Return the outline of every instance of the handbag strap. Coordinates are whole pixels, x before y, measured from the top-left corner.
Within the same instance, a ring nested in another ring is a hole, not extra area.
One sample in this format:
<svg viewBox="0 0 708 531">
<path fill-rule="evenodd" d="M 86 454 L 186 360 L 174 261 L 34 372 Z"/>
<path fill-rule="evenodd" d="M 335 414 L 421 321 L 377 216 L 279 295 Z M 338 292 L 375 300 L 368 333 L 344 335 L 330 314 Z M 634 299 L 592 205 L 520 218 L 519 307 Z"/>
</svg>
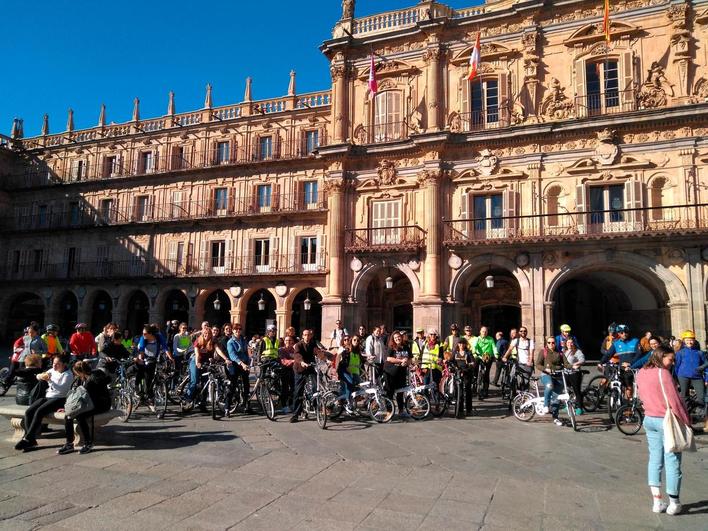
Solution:
<svg viewBox="0 0 708 531">
<path fill-rule="evenodd" d="M 671 410 L 671 408 L 669 404 L 668 399 L 665 392 L 661 375 L 662 373 L 662 369 L 658 367 L 659 375 L 659 379 L 660 385 L 666 404 L 667 409 Z"/>
</svg>

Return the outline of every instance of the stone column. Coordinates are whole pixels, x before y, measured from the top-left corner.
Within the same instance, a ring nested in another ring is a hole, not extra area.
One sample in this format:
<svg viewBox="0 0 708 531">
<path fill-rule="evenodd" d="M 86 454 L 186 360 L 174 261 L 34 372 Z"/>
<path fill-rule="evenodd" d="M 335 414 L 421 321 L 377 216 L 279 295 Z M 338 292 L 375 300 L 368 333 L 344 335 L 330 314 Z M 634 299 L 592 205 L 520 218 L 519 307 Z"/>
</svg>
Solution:
<svg viewBox="0 0 708 531">
<path fill-rule="evenodd" d="M 276 317 L 277 337 L 282 337 L 284 334 L 286 326 L 286 309 L 278 309 L 275 311 Z"/>
<path fill-rule="evenodd" d="M 419 184 L 425 187 L 425 208 L 424 228 L 427 232 L 426 237 L 426 254 L 424 268 L 424 279 L 421 300 L 440 301 L 440 279 L 441 257 L 440 252 L 442 240 L 441 225 L 440 200 L 442 172 L 439 161 L 435 160 L 430 164 L 426 163 L 426 168 L 420 173 L 418 178 Z"/>
<path fill-rule="evenodd" d="M 705 293 L 703 288 L 704 284 L 703 263 L 700 248 L 687 248 L 686 252 L 687 268 L 688 292 L 690 308 L 690 325 L 693 329 L 699 341 L 705 341 L 706 337 L 706 302 Z"/>
<path fill-rule="evenodd" d="M 346 67 L 343 54 L 338 53 L 334 60 L 330 70 L 333 84 L 332 121 L 334 125 L 334 144 L 344 143 L 347 138 L 347 125 L 348 121 L 347 110 L 347 90 Z"/>
<path fill-rule="evenodd" d="M 543 332 L 542 339 L 553 334 L 553 309 L 554 303 L 551 301 L 545 301 L 544 304 L 544 328 Z M 537 338 L 537 345 L 539 344 Z M 540 344 L 545 344 L 545 340 L 544 342 Z"/>
<path fill-rule="evenodd" d="M 430 48 L 423 54 L 423 58 L 427 65 L 427 106 L 428 110 L 427 125 L 427 131 L 438 131 L 442 129 L 441 112 L 443 104 L 442 99 L 440 68 L 440 64 L 443 53 L 436 38 Z"/>
<path fill-rule="evenodd" d="M 340 163 L 335 163 L 329 173 L 324 188 L 328 198 L 328 255 L 329 273 L 327 281 L 327 291 L 322 303 L 322 337 L 328 337 L 337 319 L 342 318 L 342 303 L 344 292 L 344 283 L 346 271 L 346 259 L 344 251 L 344 236 L 346 217 L 345 194 L 346 183 Z"/>
<path fill-rule="evenodd" d="M 243 312 L 239 309 L 234 309 L 233 307 L 230 311 L 230 315 L 231 323 L 234 324 L 238 324 L 245 325 L 244 320 Z"/>
</svg>

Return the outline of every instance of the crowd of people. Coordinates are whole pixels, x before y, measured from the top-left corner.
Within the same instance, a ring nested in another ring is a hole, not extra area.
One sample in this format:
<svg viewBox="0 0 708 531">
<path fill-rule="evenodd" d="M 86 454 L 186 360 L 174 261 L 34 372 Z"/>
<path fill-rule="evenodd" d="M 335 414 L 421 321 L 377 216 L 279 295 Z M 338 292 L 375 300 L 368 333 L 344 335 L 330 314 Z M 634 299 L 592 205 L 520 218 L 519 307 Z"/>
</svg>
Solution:
<svg viewBox="0 0 708 531">
<path fill-rule="evenodd" d="M 240 401 L 244 414 L 252 413 L 249 399 L 253 361 L 280 365 L 282 413 L 290 414 L 290 422 L 298 422 L 303 409 L 303 396 L 306 380 L 314 378 L 316 358 L 329 359 L 341 385 L 341 398 L 347 410 L 353 406 L 347 401 L 367 370 L 380 378 L 388 398 L 399 400 L 399 415 L 406 416 L 395 390 L 405 386 L 412 366 L 419 368 L 427 383 L 439 384 L 444 364 L 453 360 L 461 367 L 463 416 L 471 414 L 472 395 L 471 382 L 478 374 L 477 399 L 484 402 L 490 395 L 490 386 L 498 386 L 505 367 L 512 362 L 527 379 L 538 371 L 544 390 L 544 414 L 550 412 L 556 425 L 562 425 L 550 403 L 553 393 L 560 393 L 558 371 L 564 368 L 580 369 L 588 360 L 568 323 L 561 325 L 558 334 L 536 342 L 525 326 L 492 334 L 484 325 L 475 334 L 471 326 L 452 325 L 444 337 L 436 329 L 417 327 L 413 336 L 403 330 L 389 331 L 385 325 L 374 326 L 370 333 L 362 324 L 353 335 L 338 319 L 326 345 L 315 339 L 313 329 L 301 330 L 301 336 L 290 326 L 280 338 L 274 325 L 269 325 L 262 336 L 244 337 L 241 325 L 228 323 L 220 328 L 204 321 L 198 330 L 191 330 L 186 323 L 171 321 L 162 329 L 156 324 L 146 325 L 137 337 L 109 322 L 95 338 L 85 323 L 79 323 L 67 342 L 60 337 L 58 326 L 49 323 L 43 331 L 34 321 L 14 343 L 11 364 L 0 384 L 4 390 L 17 381 L 17 403 L 28 405 L 23 422 L 25 433 L 15 448 L 26 451 L 35 448 L 44 416 L 62 409 L 71 389 L 83 385 L 91 399 L 93 409 L 66 420 L 66 442 L 58 451 L 59 455 L 73 452 L 74 421 L 78 422 L 84 441 L 80 453 L 91 452 L 93 434 L 87 422 L 94 415 L 110 408 L 108 384 L 119 362 L 132 359 L 132 372 L 146 391 L 148 404 L 156 366 L 161 359 L 169 360 L 178 372 L 186 365 L 191 378 L 183 400 L 193 400 L 204 364 L 223 362 L 229 379 L 243 390 L 243 396 L 227 398 Z M 647 332 L 641 338 L 633 337 L 628 326 L 611 324 L 600 346 L 600 371 L 609 365 L 622 366 L 625 392 L 632 393 L 634 373 L 646 416 L 644 425 L 650 453 L 648 473 L 655 511 L 680 512 L 680 454 L 664 453 L 662 421 L 668 407 L 683 421 L 690 424 L 684 403 L 691 387 L 699 404 L 706 399 L 705 387 L 708 383 L 708 362 L 692 330 L 684 331 L 680 337 L 664 339 Z M 569 373 L 566 380 L 577 398 L 582 396 L 582 370 Z M 664 503 L 660 495 L 661 471 L 665 467 L 669 504 Z M 658 385 L 658 374 L 664 375 L 665 385 Z M 583 414 L 581 398 L 575 414 Z"/>
</svg>

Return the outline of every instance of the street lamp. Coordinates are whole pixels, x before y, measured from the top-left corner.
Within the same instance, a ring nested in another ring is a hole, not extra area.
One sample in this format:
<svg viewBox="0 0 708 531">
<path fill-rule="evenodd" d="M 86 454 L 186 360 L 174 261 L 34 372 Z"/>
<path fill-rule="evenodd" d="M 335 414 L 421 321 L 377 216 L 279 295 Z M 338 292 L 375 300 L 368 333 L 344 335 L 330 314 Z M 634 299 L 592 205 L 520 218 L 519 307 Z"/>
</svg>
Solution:
<svg viewBox="0 0 708 531">
<path fill-rule="evenodd" d="M 259 300 L 257 304 L 258 304 L 258 310 L 260 311 L 264 311 L 266 307 L 266 303 L 263 297 L 263 293 L 262 292 Z"/>
<path fill-rule="evenodd" d="M 393 288 L 393 280 L 391 276 L 387 276 L 385 279 L 385 288 L 389 290 Z"/>
<path fill-rule="evenodd" d="M 312 305 L 311 301 L 309 298 L 309 293 L 306 298 L 303 302 L 303 308 L 305 311 L 309 311 L 311 309 L 311 305 Z"/>
<path fill-rule="evenodd" d="M 213 303 L 214 310 L 218 311 L 220 310 L 222 305 L 220 300 L 219 298 L 219 294 L 217 291 L 216 298 Z"/>
<path fill-rule="evenodd" d="M 485 277 L 485 279 L 486 287 L 492 289 L 490 288 L 494 288 L 494 278 L 491 274 Z"/>
</svg>

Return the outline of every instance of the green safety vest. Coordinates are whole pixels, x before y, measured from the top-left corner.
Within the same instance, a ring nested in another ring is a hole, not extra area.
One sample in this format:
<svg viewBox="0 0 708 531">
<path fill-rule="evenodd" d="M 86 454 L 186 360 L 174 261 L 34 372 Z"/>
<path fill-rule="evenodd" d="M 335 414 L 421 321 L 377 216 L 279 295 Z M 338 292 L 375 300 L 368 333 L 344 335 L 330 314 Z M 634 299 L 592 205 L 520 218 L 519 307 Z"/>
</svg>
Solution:
<svg viewBox="0 0 708 531">
<path fill-rule="evenodd" d="M 441 368 L 440 361 L 439 363 L 440 344 L 436 344 L 434 348 L 430 349 L 426 343 L 423 354 L 422 359 L 422 368 L 426 369 L 436 369 L 440 370 Z"/>
<path fill-rule="evenodd" d="M 350 351 L 349 356 L 349 363 L 347 368 L 348 372 L 352 375 L 359 375 L 360 373 L 361 358 L 359 353 L 355 353 Z"/>
<path fill-rule="evenodd" d="M 132 338 L 128 338 L 130 339 L 123 339 L 121 340 L 121 344 L 129 351 L 131 351 L 133 347 L 133 342 Z"/>
<path fill-rule="evenodd" d="M 269 337 L 264 337 L 263 339 L 265 347 L 261 354 L 261 358 L 270 359 L 278 359 L 279 339 L 276 339 L 274 343 Z"/>
</svg>

